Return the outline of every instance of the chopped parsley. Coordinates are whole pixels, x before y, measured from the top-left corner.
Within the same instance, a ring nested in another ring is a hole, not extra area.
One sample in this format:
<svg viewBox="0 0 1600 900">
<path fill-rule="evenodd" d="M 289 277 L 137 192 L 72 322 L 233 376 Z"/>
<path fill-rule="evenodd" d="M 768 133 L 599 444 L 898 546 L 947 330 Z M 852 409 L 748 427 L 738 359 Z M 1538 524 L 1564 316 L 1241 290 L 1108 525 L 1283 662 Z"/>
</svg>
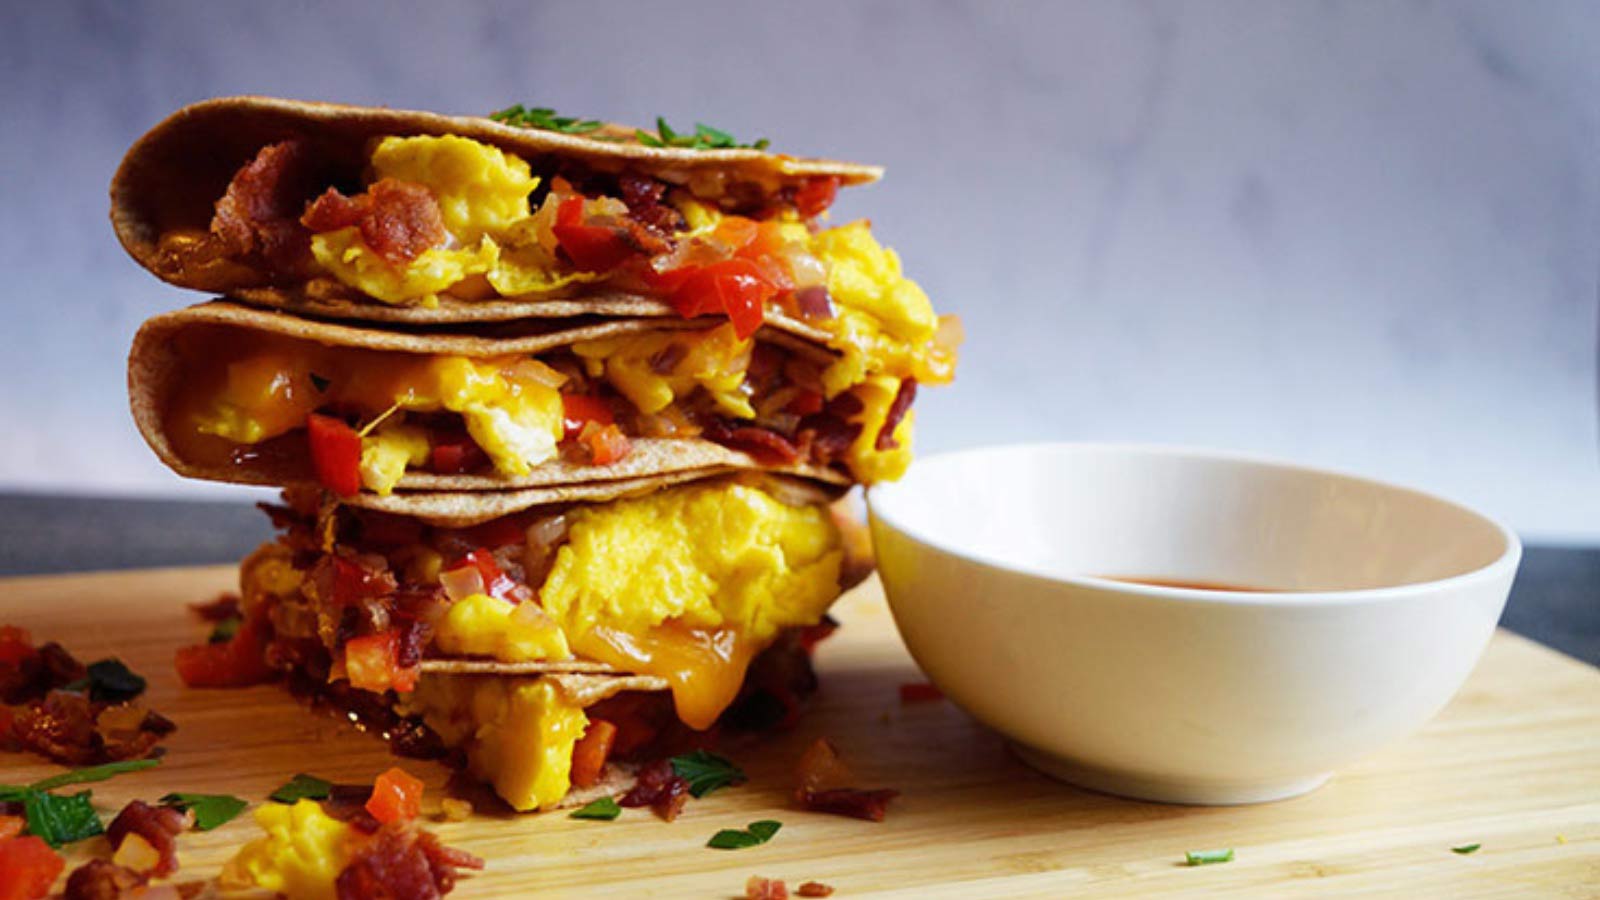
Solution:
<svg viewBox="0 0 1600 900">
<path fill-rule="evenodd" d="M 718 849 L 742 849 L 766 843 L 779 831 L 782 823 L 772 820 L 761 820 L 749 824 L 746 830 L 724 829 L 717 832 L 708 842 L 707 847 Z"/>
<path fill-rule="evenodd" d="M 52 789 L 69 785 L 102 781 L 124 773 L 150 768 L 161 764 L 159 759 L 122 761 L 71 771 L 37 781 L 27 786 L 0 785 L 0 802 L 22 804 L 27 833 L 40 837 L 54 848 L 103 833 L 103 826 L 91 802 L 92 791 L 83 791 L 73 795 L 59 796 L 48 792 Z"/>
<path fill-rule="evenodd" d="M 1234 848 L 1215 850 L 1191 851 L 1186 852 L 1186 863 L 1190 866 L 1196 866 L 1231 862 L 1234 858 Z"/>
<path fill-rule="evenodd" d="M 161 804 L 192 812 L 194 816 L 195 828 L 202 831 L 208 831 L 227 823 L 239 815 L 248 805 L 247 801 L 230 795 L 197 794 L 192 793 L 170 793 L 160 798 Z"/>
<path fill-rule="evenodd" d="M 292 779 L 269 794 L 269 800 L 290 805 L 301 799 L 321 800 L 330 797 L 332 784 L 326 780 L 304 773 L 298 773 Z"/>
<path fill-rule="evenodd" d="M 505 124 L 575 135 L 585 135 L 603 128 L 604 123 L 598 120 L 587 120 L 576 117 L 560 116 L 552 108 L 540 107 L 528 108 L 519 103 L 489 114 L 489 118 Z"/>
<path fill-rule="evenodd" d="M 1459 855 L 1466 855 L 1474 853 L 1481 848 L 1481 843 L 1474 843 L 1450 848 L 1452 852 Z"/>
<path fill-rule="evenodd" d="M 700 798 L 722 787 L 744 783 L 747 779 L 745 773 L 729 760 L 719 755 L 703 750 L 697 750 L 689 754 L 672 757 L 670 761 L 675 774 L 688 782 L 690 792 L 693 797 Z"/>
<path fill-rule="evenodd" d="M 621 815 L 622 809 L 614 798 L 607 796 L 594 800 L 570 814 L 570 818 L 582 819 L 603 820 L 607 821 L 614 820 Z"/>
<path fill-rule="evenodd" d="M 94 702 L 118 703 L 133 699 L 143 693 L 146 687 L 146 680 L 129 669 L 126 665 L 116 658 L 110 658 L 89 663 L 86 676 L 64 686 L 66 690 L 87 691 Z"/>
</svg>

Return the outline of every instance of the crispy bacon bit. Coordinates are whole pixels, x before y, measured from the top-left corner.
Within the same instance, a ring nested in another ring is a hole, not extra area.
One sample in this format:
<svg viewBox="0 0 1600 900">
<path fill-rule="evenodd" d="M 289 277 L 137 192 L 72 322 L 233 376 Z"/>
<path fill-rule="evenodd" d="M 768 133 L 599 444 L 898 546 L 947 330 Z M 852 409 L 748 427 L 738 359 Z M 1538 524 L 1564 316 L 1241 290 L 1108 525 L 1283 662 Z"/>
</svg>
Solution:
<svg viewBox="0 0 1600 900">
<path fill-rule="evenodd" d="M 240 597 L 235 593 L 222 593 L 213 600 L 206 603 L 191 604 L 190 609 L 205 622 L 214 623 L 241 616 Z"/>
<path fill-rule="evenodd" d="M 619 800 L 620 806 L 632 808 L 649 806 L 663 819 L 670 822 L 676 818 L 689 798 L 689 783 L 676 773 L 669 759 L 663 759 L 649 765 L 639 771 L 635 786 Z"/>
<path fill-rule="evenodd" d="M 106 835 L 113 848 L 119 848 L 129 835 L 137 835 L 159 854 L 159 861 L 150 873 L 157 877 L 167 877 L 177 871 L 176 838 L 192 824 L 192 815 L 170 807 L 154 807 L 135 799 L 124 807 L 106 828 Z"/>
<path fill-rule="evenodd" d="M 794 294 L 796 307 L 803 318 L 814 320 L 830 320 L 836 316 L 831 298 L 827 288 L 819 285 L 803 288 Z"/>
<path fill-rule="evenodd" d="M 896 449 L 899 445 L 894 436 L 894 431 L 910 408 L 915 398 L 917 383 L 914 379 L 908 378 L 902 380 L 886 414 L 884 422 L 876 437 L 874 445 L 877 451 L 886 451 Z"/>
<path fill-rule="evenodd" d="M 172 733 L 177 728 L 170 720 L 134 704 L 97 703 L 81 692 L 52 691 L 41 699 L 13 709 L 10 735 L 22 749 L 31 750 L 63 764 L 88 765 L 147 756 L 161 738 Z"/>
<path fill-rule="evenodd" d="M 780 879 L 769 879 L 759 876 L 752 876 L 747 880 L 745 894 L 746 900 L 788 900 L 789 895 L 784 881 Z"/>
<path fill-rule="evenodd" d="M 35 649 L 23 642 L 11 644 L 14 662 L 0 662 L 0 701 L 10 704 L 21 704 L 39 700 L 51 691 L 86 677 L 86 668 L 58 643 L 49 642 Z"/>
<path fill-rule="evenodd" d="M 68 878 L 63 894 L 63 900 L 117 900 L 146 885 L 147 877 L 104 859 L 93 859 L 74 870 Z"/>
<path fill-rule="evenodd" d="M 321 557 L 309 574 L 319 597 L 326 602 L 342 606 L 356 605 L 363 600 L 382 598 L 394 593 L 397 586 L 396 577 L 389 571 L 387 559 L 377 554 L 346 555 L 332 554 Z"/>
<path fill-rule="evenodd" d="M 617 179 L 622 198 L 629 210 L 630 217 L 644 226 L 664 236 L 680 230 L 684 224 L 682 216 L 674 209 L 661 203 L 667 186 L 663 183 L 649 177 L 627 172 Z"/>
<path fill-rule="evenodd" d="M 888 802 L 899 795 L 898 790 L 888 789 L 864 790 L 860 789 L 843 788 L 821 791 L 802 792 L 799 801 L 802 808 L 813 811 L 872 821 L 882 821 L 885 817 Z"/>
<path fill-rule="evenodd" d="M 354 226 L 359 228 L 363 242 L 389 264 L 396 266 L 406 265 L 426 251 L 445 242 L 448 236 L 438 202 L 424 185 L 385 178 L 371 185 L 365 193 L 350 198 L 331 187 L 308 207 L 300 220 L 307 229 L 321 233 Z"/>
<path fill-rule="evenodd" d="M 376 898 L 392 898 L 396 900 L 432 900 L 449 893 L 456 885 L 459 869 L 483 869 L 483 860 L 466 852 L 443 846 L 434 834 L 400 823 L 395 823 L 382 827 L 367 844 L 362 847 L 337 878 L 335 886 L 339 900 L 372 900 Z"/>
<path fill-rule="evenodd" d="M 263 147 L 254 158 L 235 174 L 224 196 L 217 202 L 210 230 L 221 240 L 225 253 L 235 256 L 259 255 L 275 265 L 293 269 L 298 268 L 308 256 L 309 236 L 297 220 L 305 199 L 313 191 L 311 157 L 308 145 L 301 140 L 289 140 Z"/>
<path fill-rule="evenodd" d="M 704 433 L 707 438 L 723 445 L 747 452 L 764 462 L 772 464 L 788 464 L 796 462 L 800 457 L 800 450 L 792 441 L 769 429 L 753 426 L 730 427 L 724 420 L 713 420 L 706 428 Z"/>
<path fill-rule="evenodd" d="M 906 704 L 935 701 L 943 699 L 944 695 L 939 688 L 929 682 L 916 682 L 899 684 L 899 696 L 901 703 Z"/>
<path fill-rule="evenodd" d="M 813 881 L 808 881 L 801 884 L 796 892 L 797 896 L 808 898 L 821 898 L 831 896 L 836 890 L 829 884 Z"/>
</svg>

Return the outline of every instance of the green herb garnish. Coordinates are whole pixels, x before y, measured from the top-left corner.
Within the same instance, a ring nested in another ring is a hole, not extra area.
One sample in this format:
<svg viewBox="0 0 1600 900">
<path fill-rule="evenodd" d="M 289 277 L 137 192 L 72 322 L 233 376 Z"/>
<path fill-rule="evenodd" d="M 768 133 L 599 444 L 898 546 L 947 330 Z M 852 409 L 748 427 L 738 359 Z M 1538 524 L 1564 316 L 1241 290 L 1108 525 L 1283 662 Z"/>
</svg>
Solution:
<svg viewBox="0 0 1600 900">
<path fill-rule="evenodd" d="M 608 796 L 594 800 L 570 814 L 570 818 L 613 821 L 621 815 L 622 810 L 616 800 Z"/>
<path fill-rule="evenodd" d="M 1195 866 L 1231 862 L 1234 858 L 1234 848 L 1225 849 L 1200 851 L 1187 851 L 1186 860 L 1188 866 Z"/>
<path fill-rule="evenodd" d="M 87 667 L 87 676 L 63 686 L 65 690 L 80 691 L 87 690 L 92 700 L 97 702 L 118 703 L 133 699 L 144 692 L 147 680 L 130 670 L 119 659 L 109 658 L 90 663 Z"/>
<path fill-rule="evenodd" d="M 1472 843 L 1467 845 L 1452 847 L 1451 849 L 1453 853 L 1463 855 L 1472 854 L 1481 848 L 1481 843 Z"/>
<path fill-rule="evenodd" d="M 716 754 L 703 750 L 698 750 L 689 754 L 672 757 L 670 761 L 675 774 L 688 781 L 690 794 L 697 799 L 724 786 L 744 783 L 747 779 L 745 773 L 729 760 Z"/>
<path fill-rule="evenodd" d="M 553 109 L 543 107 L 527 108 L 520 103 L 489 114 L 489 118 L 502 123 L 517 126 L 557 132 L 565 134 L 582 135 L 598 130 L 605 124 L 598 120 L 586 120 L 576 117 L 559 116 Z"/>
<path fill-rule="evenodd" d="M 65 797 L 31 789 L 21 797 L 27 824 L 26 831 L 41 838 L 53 848 L 101 834 L 104 828 L 91 802 L 92 791 L 85 791 Z"/>
<path fill-rule="evenodd" d="M 301 799 L 321 800 L 330 796 L 332 784 L 326 780 L 304 773 L 298 773 L 292 779 L 269 794 L 269 800 L 290 805 Z"/>
<path fill-rule="evenodd" d="M 208 831 L 227 823 L 239 815 L 248 805 L 247 801 L 230 795 L 222 795 L 187 793 L 170 793 L 160 798 L 161 804 L 193 812 L 195 828 L 202 831 Z"/>
<path fill-rule="evenodd" d="M 29 790 L 36 791 L 46 791 L 69 785 L 104 781 L 121 774 L 152 768 L 161 764 L 161 759 L 125 760 L 66 772 L 40 780 L 24 788 L 0 786 L 0 800 L 5 799 L 5 794 Z"/>
<path fill-rule="evenodd" d="M 635 137 L 640 143 L 652 147 L 669 147 L 701 150 L 724 149 L 750 149 L 765 150 L 771 143 L 764 138 L 748 144 L 740 143 L 729 132 L 697 122 L 693 133 L 681 133 L 672 128 L 663 117 L 657 116 L 655 133 L 636 128 Z"/>
<path fill-rule="evenodd" d="M 212 644 L 228 643 L 234 638 L 242 624 L 242 617 L 233 616 L 217 622 L 208 640 Z"/>
<path fill-rule="evenodd" d="M 767 843 L 781 829 L 781 823 L 773 820 L 762 820 L 750 823 L 746 830 L 723 829 L 717 832 L 708 842 L 707 847 L 718 849 L 741 849 Z"/>
</svg>

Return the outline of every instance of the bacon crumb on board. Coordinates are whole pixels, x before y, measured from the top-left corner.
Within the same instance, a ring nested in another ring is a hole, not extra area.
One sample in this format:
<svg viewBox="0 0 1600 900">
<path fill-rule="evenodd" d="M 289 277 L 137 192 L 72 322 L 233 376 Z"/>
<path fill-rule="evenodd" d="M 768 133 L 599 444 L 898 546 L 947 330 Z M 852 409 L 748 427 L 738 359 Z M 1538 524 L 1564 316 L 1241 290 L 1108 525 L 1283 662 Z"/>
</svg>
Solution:
<svg viewBox="0 0 1600 900">
<path fill-rule="evenodd" d="M 801 884 L 796 891 L 796 896 L 808 898 L 819 898 L 831 896 L 836 890 L 829 884 L 813 881 L 808 881 Z"/>
</svg>

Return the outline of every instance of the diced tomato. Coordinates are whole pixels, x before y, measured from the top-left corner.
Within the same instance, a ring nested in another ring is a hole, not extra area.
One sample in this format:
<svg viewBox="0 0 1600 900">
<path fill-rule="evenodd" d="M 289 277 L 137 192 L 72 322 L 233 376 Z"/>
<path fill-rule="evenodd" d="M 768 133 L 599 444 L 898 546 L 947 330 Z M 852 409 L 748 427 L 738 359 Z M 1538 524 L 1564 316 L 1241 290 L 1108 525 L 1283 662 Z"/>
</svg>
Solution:
<svg viewBox="0 0 1600 900">
<path fill-rule="evenodd" d="M 334 417 L 311 413 L 307 422 L 312 463 L 319 482 L 337 495 L 345 497 L 356 495 L 361 489 L 360 463 L 361 453 L 361 439 L 358 433 L 346 423 Z"/>
<path fill-rule="evenodd" d="M 22 816 L 8 815 L 0 815 L 0 841 L 19 836 L 25 827 L 26 821 Z"/>
<path fill-rule="evenodd" d="M 269 680 L 274 673 L 265 661 L 266 623 L 262 614 L 246 618 L 231 640 L 221 643 L 207 643 L 180 648 L 177 652 L 175 662 L 180 677 L 187 686 L 199 688 L 234 687 L 253 685 Z"/>
<path fill-rule="evenodd" d="M 551 229 L 561 248 L 579 269 L 597 272 L 609 271 L 632 257 L 637 251 L 622 229 L 582 224 L 583 198 L 573 197 L 562 202 L 557 211 L 557 222 Z"/>
<path fill-rule="evenodd" d="M 733 324 L 739 338 L 749 338 L 764 322 L 764 304 L 778 292 L 778 287 L 759 265 L 748 259 L 734 258 L 696 268 L 667 299 L 683 317 L 724 313 Z"/>
<path fill-rule="evenodd" d="M 0 664 L 16 665 L 32 655 L 35 651 L 29 632 L 19 627 L 13 626 L 0 626 Z"/>
<path fill-rule="evenodd" d="M 582 394 L 562 394 L 565 437 L 569 439 L 581 432 L 588 423 L 597 423 L 601 425 L 611 425 L 614 421 L 614 414 L 610 406 L 603 400 L 597 396 Z"/>
<path fill-rule="evenodd" d="M 802 217 L 807 218 L 815 217 L 828 209 L 834 201 L 840 184 L 840 178 L 836 176 L 818 176 L 807 179 L 795 193 L 795 203 Z"/>
<path fill-rule="evenodd" d="M 378 634 L 352 639 L 344 645 L 346 672 L 350 685 L 359 689 L 381 693 L 391 688 L 402 693 L 414 691 L 417 677 L 417 667 L 400 667 L 398 660 L 400 634 L 397 629 Z"/>
<path fill-rule="evenodd" d="M 509 594 L 517 587 L 516 582 L 501 569 L 490 552 L 479 548 L 466 554 L 461 565 L 473 565 L 478 571 L 485 587 L 485 592 L 494 597 L 509 598 Z"/>
<path fill-rule="evenodd" d="M 379 775 L 375 782 L 372 794 L 364 808 L 381 823 L 387 824 L 414 820 L 419 815 L 424 786 L 422 781 L 396 766 Z"/>
<path fill-rule="evenodd" d="M 0 840 L 0 876 L 0 900 L 34 900 L 45 897 L 65 866 L 65 860 L 39 837 L 33 835 Z"/>
<path fill-rule="evenodd" d="M 488 461 L 487 454 L 468 435 L 462 434 L 440 439 L 432 445 L 430 452 L 430 467 L 436 474 L 462 474 L 482 468 Z"/>
<path fill-rule="evenodd" d="M 614 724 L 606 720 L 596 719 L 589 724 L 584 734 L 574 747 L 570 776 L 571 782 L 577 787 L 589 787 L 597 783 L 609 756 L 618 730 Z"/>
<path fill-rule="evenodd" d="M 631 442 L 615 424 L 601 425 L 592 422 L 585 426 L 578 439 L 589 452 L 593 465 L 607 465 L 618 461 L 626 456 L 631 450 Z"/>
</svg>

